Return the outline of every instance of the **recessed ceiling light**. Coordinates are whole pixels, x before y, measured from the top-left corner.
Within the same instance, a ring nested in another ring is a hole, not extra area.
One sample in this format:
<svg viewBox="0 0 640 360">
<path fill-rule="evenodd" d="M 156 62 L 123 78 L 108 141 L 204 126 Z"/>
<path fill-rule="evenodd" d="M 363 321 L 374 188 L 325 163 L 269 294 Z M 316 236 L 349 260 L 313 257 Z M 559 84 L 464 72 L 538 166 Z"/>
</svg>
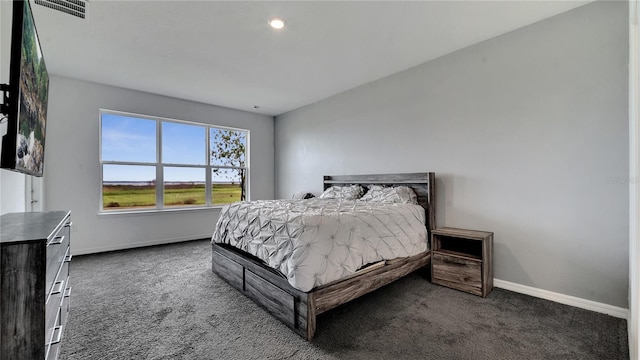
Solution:
<svg viewBox="0 0 640 360">
<path fill-rule="evenodd" d="M 269 19 L 269 24 L 272 28 L 277 29 L 282 29 L 284 26 L 285 25 L 283 20 L 278 18 L 274 18 L 270 20 Z"/>
</svg>

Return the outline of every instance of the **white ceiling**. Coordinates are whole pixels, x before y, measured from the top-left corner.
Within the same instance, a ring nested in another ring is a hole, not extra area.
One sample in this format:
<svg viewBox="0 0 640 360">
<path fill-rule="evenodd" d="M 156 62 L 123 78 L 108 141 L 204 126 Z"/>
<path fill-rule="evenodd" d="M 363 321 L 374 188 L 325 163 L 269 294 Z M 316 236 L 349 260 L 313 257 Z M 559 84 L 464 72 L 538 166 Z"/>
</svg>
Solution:
<svg viewBox="0 0 640 360">
<path fill-rule="evenodd" d="M 32 3 L 35 20 L 49 72 L 53 74 L 265 114 L 277 115 L 425 62 L 451 52 L 585 4 L 591 1 L 451 1 L 332 1 L 228 1 L 123 1 L 89 0 L 88 18 L 84 20 Z M 268 20 L 276 15 L 287 23 L 283 30 L 275 31 L 268 26 Z"/>
</svg>

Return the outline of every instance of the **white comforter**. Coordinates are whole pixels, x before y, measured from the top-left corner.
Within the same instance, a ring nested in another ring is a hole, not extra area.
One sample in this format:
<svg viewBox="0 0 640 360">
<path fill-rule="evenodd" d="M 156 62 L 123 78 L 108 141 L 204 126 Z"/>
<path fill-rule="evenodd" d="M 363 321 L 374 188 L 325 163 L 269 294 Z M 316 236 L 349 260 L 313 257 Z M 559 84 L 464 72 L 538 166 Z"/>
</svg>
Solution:
<svg viewBox="0 0 640 360">
<path fill-rule="evenodd" d="M 428 240 L 425 222 L 425 211 L 421 206 L 409 204 L 394 204 L 358 201 L 341 201 L 322 199 L 302 200 L 277 200 L 242 202 L 230 204 L 223 207 L 212 238 L 212 242 L 229 244 L 261 259 L 271 267 L 281 271 L 292 286 L 306 292 L 313 288 L 339 279 L 354 273 L 364 265 L 384 260 L 415 255 L 428 250 Z"/>
</svg>

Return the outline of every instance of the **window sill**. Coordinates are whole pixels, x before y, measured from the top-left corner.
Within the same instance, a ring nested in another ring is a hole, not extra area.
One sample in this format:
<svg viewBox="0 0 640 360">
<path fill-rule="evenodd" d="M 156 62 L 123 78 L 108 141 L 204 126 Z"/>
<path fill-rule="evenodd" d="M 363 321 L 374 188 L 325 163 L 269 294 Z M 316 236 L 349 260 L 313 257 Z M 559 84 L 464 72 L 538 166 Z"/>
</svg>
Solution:
<svg viewBox="0 0 640 360">
<path fill-rule="evenodd" d="M 177 208 L 154 209 L 144 210 L 134 210 L 130 209 L 122 210 L 100 211 L 98 212 L 98 216 L 114 216 L 123 215 L 127 216 L 138 215 L 149 215 L 172 214 L 186 212 L 199 212 L 220 211 L 224 204 L 219 206 L 203 207 Z"/>
</svg>

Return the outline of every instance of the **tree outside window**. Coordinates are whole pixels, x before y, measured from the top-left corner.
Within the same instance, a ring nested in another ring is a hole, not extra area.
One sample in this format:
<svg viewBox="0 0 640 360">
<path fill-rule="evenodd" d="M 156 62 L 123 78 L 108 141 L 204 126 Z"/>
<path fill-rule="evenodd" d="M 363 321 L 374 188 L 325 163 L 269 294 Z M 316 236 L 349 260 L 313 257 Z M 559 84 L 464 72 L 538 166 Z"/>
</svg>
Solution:
<svg viewBox="0 0 640 360">
<path fill-rule="evenodd" d="M 240 201 L 246 200 L 246 144 L 247 136 L 245 131 L 215 128 L 211 128 L 211 158 L 212 170 L 214 182 L 217 180 L 221 182 L 228 181 L 233 186 L 237 185 L 240 192 Z M 214 191 L 214 202 L 216 200 Z"/>
</svg>

